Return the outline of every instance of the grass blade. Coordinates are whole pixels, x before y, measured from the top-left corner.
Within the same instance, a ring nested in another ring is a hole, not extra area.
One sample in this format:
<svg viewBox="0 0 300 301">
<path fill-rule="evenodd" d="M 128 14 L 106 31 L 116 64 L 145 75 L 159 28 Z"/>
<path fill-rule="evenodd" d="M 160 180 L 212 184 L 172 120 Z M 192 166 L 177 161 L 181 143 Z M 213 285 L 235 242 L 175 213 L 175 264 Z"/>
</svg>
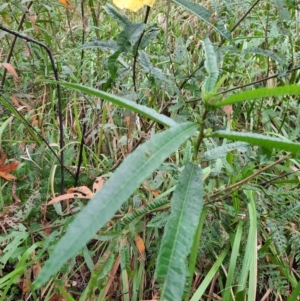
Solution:
<svg viewBox="0 0 300 301">
<path fill-rule="evenodd" d="M 196 301 L 200 300 L 203 295 L 204 294 L 206 289 L 209 285 L 215 275 L 218 271 L 218 270 L 225 258 L 229 250 L 230 246 L 229 244 L 228 244 L 217 259 L 216 261 L 209 271 L 204 279 L 201 284 L 196 291 L 190 301 Z"/>
<path fill-rule="evenodd" d="M 240 244 L 242 236 L 243 222 L 244 221 L 239 221 L 236 232 L 232 249 L 232 253 L 230 259 L 229 267 L 228 271 L 227 280 L 226 278 L 225 292 L 223 296 L 223 301 L 230 301 L 231 299 L 231 294 L 233 285 L 233 281 L 234 271 L 237 265 L 237 260 L 239 253 Z"/>
<path fill-rule="evenodd" d="M 250 223 L 249 232 L 242 268 L 239 279 L 237 292 L 241 292 L 246 289 L 248 276 L 249 276 L 248 294 L 248 298 L 247 300 L 251 301 L 255 301 L 256 296 L 257 278 L 257 217 L 255 203 L 253 198 L 252 191 L 248 191 L 244 191 L 248 199 L 249 203 L 248 202 L 249 217 Z"/>
<path fill-rule="evenodd" d="M 110 179 L 96 195 L 92 198 L 88 204 L 77 216 L 55 248 L 38 277 L 35 283 L 35 287 L 41 287 L 50 277 L 56 273 L 65 262 L 83 248 L 85 245 L 100 228 L 106 224 L 120 207 L 130 196 L 138 186 L 142 183 L 144 179 L 151 175 L 154 170 L 159 167 L 161 163 L 198 129 L 198 125 L 191 123 L 181 123 L 155 136 L 140 147 L 133 153 L 128 156 Z"/>
</svg>

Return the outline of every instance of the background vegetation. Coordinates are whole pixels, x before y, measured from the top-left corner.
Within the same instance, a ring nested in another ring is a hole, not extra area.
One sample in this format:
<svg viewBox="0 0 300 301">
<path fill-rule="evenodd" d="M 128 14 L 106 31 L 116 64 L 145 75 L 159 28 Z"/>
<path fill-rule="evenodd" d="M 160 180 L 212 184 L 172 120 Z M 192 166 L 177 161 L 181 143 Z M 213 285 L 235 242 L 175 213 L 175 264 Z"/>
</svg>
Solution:
<svg viewBox="0 0 300 301">
<path fill-rule="evenodd" d="M 0 300 L 7 300 L 238 300 L 299 300 L 300 290 L 299 179 L 300 153 L 299 60 L 299 3 L 295 1 L 239 1 L 157 0 L 153 8 L 145 7 L 137 12 L 117 9 L 110 1 L 80 0 L 38 1 L 0 1 L 1 85 L 0 108 L 1 183 L 0 206 Z"/>
</svg>

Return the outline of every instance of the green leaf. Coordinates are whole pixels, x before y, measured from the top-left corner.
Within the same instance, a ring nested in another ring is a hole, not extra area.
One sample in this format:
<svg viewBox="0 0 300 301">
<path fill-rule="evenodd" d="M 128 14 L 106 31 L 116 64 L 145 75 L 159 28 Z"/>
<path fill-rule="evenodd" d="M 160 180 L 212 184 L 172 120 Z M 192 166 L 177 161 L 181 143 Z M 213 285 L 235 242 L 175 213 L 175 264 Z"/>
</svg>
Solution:
<svg viewBox="0 0 300 301">
<path fill-rule="evenodd" d="M 242 92 L 238 94 L 232 95 L 226 99 L 220 102 L 214 103 L 210 104 L 216 107 L 220 107 L 241 102 L 248 100 L 252 100 L 257 99 L 268 97 L 276 97 L 286 95 L 300 95 L 300 85 L 290 85 L 286 86 L 282 86 L 273 88 L 262 88 L 254 90 L 250 90 Z"/>
<path fill-rule="evenodd" d="M 287 300 L 288 301 L 297 301 L 300 294 L 300 281 L 299 281 L 294 289 Z"/>
<path fill-rule="evenodd" d="M 155 274 L 155 278 L 164 277 L 164 283 L 161 295 L 161 300 L 176 301 L 181 301 L 184 290 L 187 273 L 186 260 L 191 248 L 195 231 L 199 222 L 203 204 L 202 170 L 197 164 L 188 163 L 181 175 L 178 183 L 174 192 L 173 198 L 171 202 L 171 214 L 166 225 L 161 247 L 159 254 Z"/>
<path fill-rule="evenodd" d="M 277 62 L 281 65 L 284 65 L 284 63 L 282 59 L 272 51 L 259 48 L 249 48 L 242 51 L 244 53 L 248 53 L 259 54 L 270 57 L 271 58 Z"/>
<path fill-rule="evenodd" d="M 285 140 L 264 135 L 260 134 L 252 133 L 240 133 L 240 132 L 220 130 L 220 131 L 215 132 L 210 136 L 215 137 L 219 137 L 228 139 L 241 141 L 256 145 L 258 145 L 267 148 L 275 148 L 281 150 L 283 150 L 294 153 L 299 153 L 300 151 L 300 143 L 296 143 Z"/>
<path fill-rule="evenodd" d="M 120 49 L 126 49 L 126 48 L 128 44 L 129 43 L 133 45 L 137 42 L 143 32 L 145 28 L 145 24 L 143 23 L 134 23 L 136 24 L 131 24 L 126 26 L 122 32 L 120 34 L 118 38 L 117 43 Z"/>
<path fill-rule="evenodd" d="M 140 50 L 139 53 L 140 59 L 140 63 L 143 69 L 143 72 L 147 74 L 148 76 L 152 76 L 156 79 L 163 81 L 171 85 L 173 84 L 161 70 L 153 66 L 148 56 L 144 51 Z"/>
<path fill-rule="evenodd" d="M 113 216 L 120 207 L 143 181 L 146 178 L 150 176 L 155 169 L 187 139 L 194 134 L 198 127 L 198 124 L 188 123 L 174 125 L 174 126 L 163 132 L 158 134 L 141 146 L 133 153 L 128 156 L 99 192 L 90 200 L 88 204 L 77 216 L 56 246 L 49 259 L 40 273 L 35 283 L 35 287 L 41 287 L 51 276 L 55 274 L 66 261 L 77 254 L 101 227 L 103 227 Z"/>
<path fill-rule="evenodd" d="M 204 7 L 198 4 L 189 2 L 190 1 L 184 0 L 174 0 L 172 1 L 180 5 L 194 14 L 210 26 L 214 28 L 217 32 L 225 38 L 229 40 L 231 39 L 231 36 L 224 26 L 220 25 L 216 25 L 212 23 L 211 24 L 210 18 L 212 14 Z"/>
<path fill-rule="evenodd" d="M 48 81 L 50 82 L 54 82 L 66 87 L 71 88 L 90 95 L 98 97 L 122 107 L 126 108 L 134 112 L 138 113 L 159 123 L 168 126 L 172 126 L 176 125 L 176 122 L 164 115 L 158 113 L 154 110 L 145 106 L 136 103 L 130 100 L 108 93 L 103 91 L 73 83 L 62 82 Z"/>
<path fill-rule="evenodd" d="M 244 190 L 248 200 L 249 220 L 250 222 L 249 231 L 242 267 L 240 272 L 238 284 L 237 288 L 237 292 L 243 292 L 246 288 L 247 280 L 249 276 L 248 293 L 248 301 L 255 301 L 256 294 L 257 280 L 257 216 L 254 198 L 253 197 L 253 192 L 249 190 Z"/>
<path fill-rule="evenodd" d="M 215 52 L 214 53 L 214 48 L 209 38 L 206 38 L 206 39 L 202 41 L 204 47 L 205 53 L 205 67 L 208 73 L 208 75 L 205 79 L 203 86 L 203 91 L 204 95 L 209 92 L 213 91 L 218 79 L 219 73 L 217 62 L 217 58 Z"/>
<path fill-rule="evenodd" d="M 110 4 L 106 4 L 102 6 L 105 11 L 106 11 L 108 15 L 118 22 L 122 27 L 125 27 L 131 24 L 132 24 L 130 20 L 124 15 L 122 14 L 116 9 L 111 5 Z"/>
<path fill-rule="evenodd" d="M 218 257 L 209 271 L 201 283 L 201 284 L 197 289 L 190 301 L 196 301 L 201 300 L 202 297 L 205 292 L 205 291 L 218 271 L 228 252 L 230 247 L 230 245 L 228 244 Z"/>
<path fill-rule="evenodd" d="M 139 46 L 139 49 L 143 49 L 147 47 L 150 43 L 154 41 L 154 40 L 157 36 L 160 31 L 160 29 L 155 25 L 151 25 L 145 32 L 142 38 L 141 42 Z"/>
<path fill-rule="evenodd" d="M 122 52 L 121 50 L 118 50 L 111 55 L 110 55 L 107 62 L 107 66 L 109 71 L 111 75 L 111 79 L 114 80 L 116 79 L 117 74 L 117 70 L 116 61 L 117 61 L 119 57 Z"/>
<path fill-rule="evenodd" d="M 245 151 L 249 146 L 249 144 L 248 143 L 240 142 L 235 142 L 233 143 L 229 143 L 215 148 L 207 151 L 203 153 L 202 158 L 202 159 L 206 161 L 215 160 L 222 157 L 226 156 L 228 152 L 231 152 L 232 150 L 239 149 L 243 151 Z"/>
<path fill-rule="evenodd" d="M 291 17 L 289 12 L 286 8 L 286 3 L 284 1 L 280 0 L 274 0 L 274 5 L 276 6 L 278 13 L 279 11 L 279 16 L 282 22 L 283 21 L 291 20 Z"/>
<path fill-rule="evenodd" d="M 99 48 L 102 50 L 111 50 L 116 51 L 118 48 L 116 41 L 108 40 L 109 41 L 97 40 L 96 41 L 88 42 L 79 46 L 77 49 L 79 50 L 86 49 L 95 48 Z"/>
<path fill-rule="evenodd" d="M 234 281 L 233 283 L 234 276 L 234 272 L 237 266 L 238 266 L 237 261 L 237 260 L 239 253 L 240 246 L 242 235 L 243 221 L 239 221 L 234 238 L 234 241 L 231 254 L 230 260 L 227 277 L 223 297 L 223 301 L 228 301 L 232 300 L 231 297 L 232 288 L 234 287 Z"/>
</svg>

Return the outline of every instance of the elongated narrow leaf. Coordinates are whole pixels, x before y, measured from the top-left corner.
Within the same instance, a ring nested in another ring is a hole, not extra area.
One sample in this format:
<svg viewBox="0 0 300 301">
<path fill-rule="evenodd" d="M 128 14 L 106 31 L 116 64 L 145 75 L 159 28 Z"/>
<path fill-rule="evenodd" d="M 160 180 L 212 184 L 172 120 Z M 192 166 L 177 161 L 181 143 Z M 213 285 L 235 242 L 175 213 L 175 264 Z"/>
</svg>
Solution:
<svg viewBox="0 0 300 301">
<path fill-rule="evenodd" d="M 284 65 L 284 63 L 282 59 L 272 51 L 263 49 L 261 48 L 250 48 L 243 50 L 242 53 L 247 53 L 260 54 L 264 56 L 270 57 L 271 58 L 277 62 L 281 65 Z"/>
<path fill-rule="evenodd" d="M 122 32 L 120 34 L 118 38 L 117 43 L 120 49 L 126 49 L 128 43 L 130 43 L 133 45 L 137 42 L 143 32 L 145 28 L 145 24 L 143 23 L 134 23 L 136 24 L 131 24 L 126 26 Z"/>
<path fill-rule="evenodd" d="M 215 29 L 218 33 L 224 37 L 224 38 L 229 39 L 231 38 L 230 34 L 223 25 L 216 25 L 212 23 L 211 24 L 210 18 L 212 14 L 211 13 L 211 12 L 204 7 L 198 4 L 190 2 L 186 0 L 174 0 L 172 1 L 180 5 L 198 17 L 206 23 Z"/>
<path fill-rule="evenodd" d="M 287 95 L 300 95 L 300 85 L 290 85 L 286 86 L 282 86 L 273 88 L 263 88 L 252 90 L 241 92 L 239 94 L 233 95 L 224 100 L 220 102 L 214 103 L 211 104 L 216 107 L 221 107 L 226 105 L 233 104 L 241 102 L 248 100 L 252 100 L 257 99 L 268 97 L 275 97 Z"/>
<path fill-rule="evenodd" d="M 199 222 L 203 204 L 202 170 L 197 164 L 188 163 L 183 172 L 176 187 L 171 204 L 171 215 L 166 226 L 158 259 L 155 275 L 156 278 L 163 277 L 164 281 L 163 289 L 161 295 L 161 300 L 174 301 L 181 301 L 184 290 L 187 273 L 187 269 L 185 261 L 190 251 L 193 241 L 194 234 Z"/>
<path fill-rule="evenodd" d="M 253 197 L 252 191 L 244 190 L 244 192 L 248 198 L 248 202 L 249 218 L 250 224 L 248 237 L 246 247 L 245 253 L 240 274 L 237 288 L 237 292 L 243 292 L 246 288 L 248 276 L 249 277 L 248 294 L 248 301 L 255 301 L 257 276 L 257 216 L 254 198 Z"/>
<path fill-rule="evenodd" d="M 231 297 L 232 289 L 234 286 L 233 280 L 234 272 L 237 266 L 238 266 L 237 261 L 237 260 L 239 253 L 240 244 L 242 236 L 243 222 L 244 221 L 239 221 L 236 231 L 234 239 L 234 243 L 232 247 L 232 250 L 230 260 L 227 277 L 225 287 L 225 291 L 223 295 L 223 301 L 228 301 L 232 300 Z"/>
<path fill-rule="evenodd" d="M 264 135 L 260 134 L 252 133 L 240 133 L 240 132 L 220 130 L 213 133 L 212 136 L 215 137 L 227 138 L 228 139 L 241 141 L 256 145 L 258 145 L 267 148 L 276 148 L 276 149 L 288 151 L 294 153 L 299 153 L 300 151 L 300 143 L 296 143 L 285 140 Z"/>
<path fill-rule="evenodd" d="M 201 283 L 201 284 L 197 289 L 190 301 L 196 301 L 201 300 L 202 296 L 204 295 L 205 291 L 211 282 L 213 278 L 217 273 L 229 250 L 230 246 L 230 244 L 228 244 L 223 250 L 214 263 L 210 270 L 205 277 Z"/>
<path fill-rule="evenodd" d="M 228 152 L 232 152 L 231 151 L 236 149 L 240 151 L 244 152 L 249 148 L 249 144 L 248 143 L 240 142 L 235 142 L 233 143 L 229 143 L 215 148 L 207 151 L 203 153 L 202 159 L 205 160 L 209 161 L 211 160 L 215 160 L 226 156 Z"/>
<path fill-rule="evenodd" d="M 117 45 L 116 41 L 108 40 L 109 41 L 97 40 L 96 41 L 88 42 L 79 46 L 77 49 L 80 50 L 85 49 L 98 48 L 102 50 L 112 50 L 114 51 L 118 49 L 118 45 Z"/>
<path fill-rule="evenodd" d="M 298 298 L 300 294 L 300 281 L 299 281 L 294 289 L 287 300 L 288 301 L 295 301 L 299 300 Z"/>
<path fill-rule="evenodd" d="M 98 97 L 122 107 L 126 108 L 132 111 L 140 114 L 144 116 L 161 124 L 168 126 L 173 126 L 177 123 L 170 118 L 169 118 L 164 115 L 158 113 L 154 110 L 145 106 L 136 103 L 132 101 L 103 91 L 88 87 L 77 84 L 64 82 L 56 82 L 63 86 L 74 89 L 87 94 Z"/>
<path fill-rule="evenodd" d="M 155 25 L 150 25 L 145 32 L 142 38 L 141 42 L 139 46 L 139 49 L 143 49 L 147 47 L 151 42 L 155 41 L 154 40 L 157 36 L 160 31 L 160 28 Z"/>
<path fill-rule="evenodd" d="M 153 66 L 148 56 L 144 51 L 140 50 L 139 52 L 140 58 L 140 63 L 143 69 L 143 72 L 159 80 L 161 80 L 169 84 L 170 85 L 172 85 L 172 81 L 170 81 L 164 73 L 159 69 Z"/>
<path fill-rule="evenodd" d="M 111 5 L 110 4 L 106 4 L 102 6 L 109 16 L 113 18 L 115 20 L 123 27 L 125 27 L 131 24 L 132 24 L 130 20 L 124 15 L 122 14 L 116 9 Z"/>
<path fill-rule="evenodd" d="M 140 147 L 133 153 L 128 156 L 99 192 L 91 199 L 86 207 L 79 213 L 74 221 L 69 227 L 66 233 L 58 243 L 50 257 L 38 277 L 35 284 L 36 288 L 42 286 L 51 276 L 55 274 L 66 261 L 77 254 L 101 227 L 103 227 L 113 216 L 120 207 L 143 181 L 145 178 L 149 177 L 156 168 L 189 137 L 196 131 L 198 126 L 192 123 L 181 123 L 155 136 Z"/>
<path fill-rule="evenodd" d="M 211 92 L 214 88 L 217 82 L 219 74 L 219 72 L 217 64 L 217 59 L 216 55 L 214 51 L 214 48 L 209 38 L 207 38 L 202 42 L 204 47 L 205 53 L 205 67 L 208 73 L 208 75 L 205 79 L 203 86 L 204 92 L 205 93 Z"/>
</svg>

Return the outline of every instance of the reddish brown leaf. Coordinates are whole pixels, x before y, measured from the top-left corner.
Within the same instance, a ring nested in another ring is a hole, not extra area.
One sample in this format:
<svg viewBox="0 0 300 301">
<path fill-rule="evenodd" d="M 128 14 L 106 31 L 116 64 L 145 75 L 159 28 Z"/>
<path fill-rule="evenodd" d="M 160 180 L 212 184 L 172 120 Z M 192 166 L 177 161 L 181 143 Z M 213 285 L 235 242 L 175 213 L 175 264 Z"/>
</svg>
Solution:
<svg viewBox="0 0 300 301">
<path fill-rule="evenodd" d="M 10 163 L 3 166 L 0 166 L 0 171 L 3 172 L 10 172 L 16 170 L 18 166 L 21 163 L 18 161 L 14 161 Z"/>
<path fill-rule="evenodd" d="M 4 165 L 6 161 L 6 156 L 2 149 L 0 147 L 0 157 L 1 155 L 0 162 L 0 177 L 1 177 L 9 181 L 14 180 L 17 178 L 9 173 L 10 172 L 11 172 L 15 170 L 18 166 L 21 163 L 17 161 L 13 161 L 13 162 L 6 165 Z"/>
<path fill-rule="evenodd" d="M 6 69 L 9 74 L 13 76 L 14 81 L 16 84 L 19 80 L 19 77 L 16 71 L 12 65 L 8 63 L 4 63 L 0 64 L 0 66 L 2 66 Z"/>
<path fill-rule="evenodd" d="M 225 105 L 223 108 L 223 109 L 226 114 L 228 122 L 229 121 L 231 121 L 231 115 L 233 111 L 232 106 L 233 105 Z"/>
<path fill-rule="evenodd" d="M 95 193 L 101 189 L 105 182 L 105 180 L 101 177 L 97 177 L 93 184 L 93 193 Z"/>
</svg>

